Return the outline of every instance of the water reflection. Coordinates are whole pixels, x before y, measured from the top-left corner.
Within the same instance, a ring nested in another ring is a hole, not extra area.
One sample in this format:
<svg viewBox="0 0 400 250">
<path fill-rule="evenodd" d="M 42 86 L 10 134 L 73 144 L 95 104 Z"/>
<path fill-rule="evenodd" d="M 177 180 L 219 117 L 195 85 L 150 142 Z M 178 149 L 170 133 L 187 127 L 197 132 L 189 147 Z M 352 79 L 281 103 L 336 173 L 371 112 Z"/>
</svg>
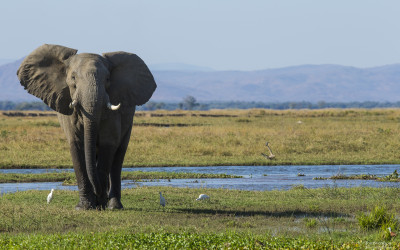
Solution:
<svg viewBox="0 0 400 250">
<path fill-rule="evenodd" d="M 227 174 L 244 176 L 243 178 L 227 179 L 181 179 L 146 181 L 142 182 L 122 181 L 122 188 L 133 188 L 139 185 L 156 186 L 167 186 L 197 188 L 220 188 L 250 190 L 284 190 L 289 189 L 296 185 L 302 185 L 307 188 L 332 187 L 355 187 L 360 186 L 383 187 L 400 187 L 400 183 L 388 182 L 382 182 L 362 180 L 313 180 L 314 177 L 329 177 L 340 173 L 345 175 L 366 174 L 372 174 L 380 176 L 390 175 L 395 169 L 400 170 L 400 165 L 324 165 L 322 166 L 229 166 L 207 167 L 168 167 L 146 168 L 124 168 L 123 171 L 138 171 L 181 172 Z M 50 190 L 51 188 L 62 189 L 77 190 L 77 186 L 62 186 L 62 182 L 48 183 L 14 183 L 0 184 L 0 192 L 4 193 L 28 190 Z M 0 170 L 0 173 L 37 173 L 74 171 L 71 169 L 14 169 L 10 170 Z M 298 172 L 304 175 L 305 176 L 298 176 Z"/>
</svg>

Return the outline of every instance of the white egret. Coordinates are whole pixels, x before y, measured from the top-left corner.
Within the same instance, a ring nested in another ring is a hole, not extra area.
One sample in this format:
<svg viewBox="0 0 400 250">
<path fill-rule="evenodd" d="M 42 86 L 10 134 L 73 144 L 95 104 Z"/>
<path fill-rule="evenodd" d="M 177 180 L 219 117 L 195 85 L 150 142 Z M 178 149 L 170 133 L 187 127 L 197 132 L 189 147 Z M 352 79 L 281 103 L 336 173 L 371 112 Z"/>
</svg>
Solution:
<svg viewBox="0 0 400 250">
<path fill-rule="evenodd" d="M 210 197 L 208 195 L 204 194 L 200 194 L 198 198 L 195 200 L 203 200 L 210 199 Z"/>
<path fill-rule="evenodd" d="M 47 200 L 48 205 L 51 201 L 53 197 L 53 195 L 54 189 L 51 189 L 51 192 L 48 194 L 47 199 Z"/>
<path fill-rule="evenodd" d="M 166 203 L 166 201 L 164 197 L 163 197 L 161 192 L 159 192 L 160 196 L 160 205 L 164 207 L 165 207 Z"/>
</svg>

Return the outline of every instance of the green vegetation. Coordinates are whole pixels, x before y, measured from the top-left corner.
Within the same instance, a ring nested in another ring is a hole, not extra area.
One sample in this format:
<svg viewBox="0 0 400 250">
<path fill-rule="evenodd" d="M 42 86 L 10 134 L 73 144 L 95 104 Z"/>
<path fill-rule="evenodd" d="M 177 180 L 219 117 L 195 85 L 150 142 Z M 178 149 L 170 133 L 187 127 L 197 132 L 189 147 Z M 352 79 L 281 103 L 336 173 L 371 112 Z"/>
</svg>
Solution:
<svg viewBox="0 0 400 250">
<path fill-rule="evenodd" d="M 329 177 L 316 177 L 312 179 L 317 180 L 325 180 L 329 179 L 338 180 L 377 180 L 380 178 L 375 175 L 369 174 L 352 175 L 348 175 L 339 174 Z"/>
<path fill-rule="evenodd" d="M 317 110 L 277 111 L 256 109 L 249 110 L 177 111 L 138 112 L 134 120 L 134 128 L 124 163 L 124 167 L 139 166 L 194 166 L 227 165 L 295 165 L 348 164 L 400 164 L 397 150 L 400 146 L 400 110 L 395 109 L 373 110 Z M 0 168 L 33 168 L 37 167 L 60 168 L 72 166 L 68 144 L 55 116 L 42 116 L 47 113 L 42 113 L 36 117 L 0 116 Z M 267 140 L 275 156 L 272 160 L 265 159 L 260 153 L 268 153 L 265 144 Z"/>
<path fill-rule="evenodd" d="M 381 178 L 378 179 L 381 181 L 390 181 L 399 182 L 400 180 L 397 170 L 396 169 L 393 173 L 387 176 L 385 176 Z"/>
<path fill-rule="evenodd" d="M 0 247 L 7 249 L 109 249 L 334 249 L 381 249 L 385 248 L 392 249 L 397 249 L 400 245 L 398 242 L 370 242 L 361 240 L 355 241 L 332 242 L 331 240 L 318 240 L 303 238 L 294 238 L 266 236 L 255 236 L 243 233 L 237 233 L 233 232 L 223 233 L 198 234 L 192 233 L 144 233 L 132 234 L 128 232 L 110 232 L 108 233 L 87 233 L 83 234 L 75 233 L 43 235 L 39 234 L 7 237 L 0 237 Z"/>
<path fill-rule="evenodd" d="M 136 171 L 132 172 L 122 172 L 121 177 L 122 180 L 133 180 L 137 181 L 142 180 L 167 179 L 191 179 L 214 178 L 241 178 L 241 176 L 236 176 L 224 174 L 209 174 L 193 173 L 155 172 L 151 172 Z M 16 174 L 12 173 L 6 174 L 0 174 L 0 183 L 18 183 L 27 182 L 64 182 L 65 185 L 77 185 L 76 183 L 75 174 L 71 172 L 62 172 L 58 173 L 53 173 L 31 174 Z"/>
<path fill-rule="evenodd" d="M 28 191 L 4 194 L 0 199 L 0 248 L 16 247 L 21 248 L 40 246 L 44 248 L 73 248 L 78 245 L 82 248 L 104 248 L 117 247 L 137 248 L 144 247 L 213 248 L 240 248 L 246 246 L 250 248 L 320 248 L 335 247 L 340 248 L 391 247 L 400 247 L 400 238 L 385 237 L 387 226 L 391 226 L 393 232 L 397 232 L 398 228 L 393 214 L 400 205 L 398 197 L 400 189 L 394 188 L 343 188 L 295 189 L 284 191 L 248 191 L 217 189 L 198 189 L 163 187 L 139 187 L 134 189 L 123 189 L 122 200 L 126 209 L 119 211 L 76 211 L 72 208 L 79 202 L 77 192 L 71 191 L 55 190 L 53 201 L 49 204 L 45 204 L 48 191 Z M 212 198 L 208 201 L 199 202 L 195 200 L 200 193 L 207 193 Z M 160 190 L 166 198 L 168 205 L 164 208 L 158 205 Z M 366 226 L 361 221 L 378 225 L 374 227 Z"/>
<path fill-rule="evenodd" d="M 357 218 L 361 228 L 364 229 L 368 230 L 372 230 L 381 228 L 386 229 L 390 226 L 392 230 L 398 230 L 398 222 L 395 218 L 394 214 L 389 213 L 385 207 L 376 206 L 373 211 L 369 214 L 361 213 Z"/>
<path fill-rule="evenodd" d="M 78 192 L 56 190 L 51 204 L 46 204 L 47 191 L 29 191 L 3 194 L 0 198 L 0 248 L 221 248 L 307 248 L 311 249 L 336 248 L 400 248 L 400 238 L 390 236 L 389 227 L 395 232 L 400 229 L 395 215 L 400 205 L 398 188 L 332 188 L 308 189 L 299 184 L 288 191 L 248 191 L 217 189 L 198 189 L 163 187 L 141 187 L 123 190 L 122 199 L 125 209 L 120 211 L 76 211 L 72 208 L 78 203 Z M 299 110 L 278 111 L 255 109 L 248 110 L 176 111 L 138 112 L 134 122 L 134 129 L 125 159 L 125 167 L 136 166 L 262 165 L 351 164 L 400 164 L 397 151 L 400 146 L 400 109 L 368 110 Z M 72 166 L 67 143 L 55 116 L 48 116 L 47 112 L 34 116 L 10 116 L 0 115 L 0 168 L 63 168 Z M 74 182 L 73 173 L 47 173 L 38 175 L 0 175 L 4 182 L 19 181 L 54 181 L 58 178 L 68 184 Z M 122 178 L 137 179 L 210 178 L 215 176 L 189 176 L 185 174 L 167 173 L 125 172 Z M 267 153 L 267 140 L 276 158 L 269 160 L 260 154 Z M 159 191 L 167 198 L 167 205 L 164 209 L 158 205 Z M 200 193 L 207 193 L 212 199 L 203 202 L 195 201 Z M 393 181 L 398 178 L 397 172 L 380 179 Z M 359 178 L 373 178 L 365 174 Z"/>
<path fill-rule="evenodd" d="M 0 101 L 0 110 L 40 110 L 42 111 L 47 110 L 47 111 L 51 109 L 45 104 L 41 101 L 27 102 L 20 102 L 4 101 Z"/>
<path fill-rule="evenodd" d="M 393 173 L 386 176 L 380 177 L 376 175 L 370 174 L 349 175 L 338 174 L 330 177 L 317 177 L 313 179 L 315 180 L 324 180 L 328 179 L 339 180 L 375 180 L 383 182 L 400 182 L 400 179 L 397 170 L 393 170 L 395 171 Z"/>
<path fill-rule="evenodd" d="M 254 102 L 236 101 L 202 102 L 197 103 L 196 100 L 193 101 L 193 97 L 189 96 L 185 98 L 180 103 L 162 102 L 157 102 L 151 101 L 142 106 L 138 107 L 139 110 L 154 110 L 158 109 L 171 110 L 183 109 L 188 110 L 201 110 L 224 109 L 252 109 L 256 108 L 261 109 L 286 110 L 290 109 L 294 110 L 305 109 L 313 109 L 336 108 L 344 109 L 345 108 L 362 108 L 366 109 L 381 108 L 400 108 L 400 102 L 375 102 L 371 101 L 342 103 L 338 102 L 328 102 L 320 101 L 316 103 L 308 102 L 304 101 L 300 102 Z M 193 103 L 196 105 L 191 105 Z"/>
<path fill-rule="evenodd" d="M 43 235 L 39 234 L 7 237 L 0 237 L 0 247 L 7 249 L 110 249 L 398 249 L 400 246 L 399 242 L 372 242 L 360 240 L 356 241 L 342 241 L 334 242 L 330 240 L 324 240 L 304 238 L 273 237 L 268 235 L 264 236 L 255 236 L 243 233 L 237 233 L 233 232 L 223 233 L 198 234 L 192 233 L 144 233 L 132 234 L 128 232 L 110 232 L 108 233 L 87 233 L 83 234 L 75 233 Z"/>
<path fill-rule="evenodd" d="M 7 174 L 0 174 L 0 183 L 13 183 L 34 182 L 75 182 L 75 178 L 74 173 L 60 172 L 62 173 L 54 173 L 32 174 L 15 174 L 11 173 Z"/>
</svg>

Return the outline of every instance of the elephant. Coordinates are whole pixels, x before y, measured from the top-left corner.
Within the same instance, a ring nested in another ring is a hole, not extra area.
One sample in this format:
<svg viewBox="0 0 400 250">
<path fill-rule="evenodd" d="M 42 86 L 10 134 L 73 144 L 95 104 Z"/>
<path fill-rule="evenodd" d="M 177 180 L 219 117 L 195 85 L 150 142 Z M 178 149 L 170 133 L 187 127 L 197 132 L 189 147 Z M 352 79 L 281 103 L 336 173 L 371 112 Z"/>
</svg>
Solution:
<svg viewBox="0 0 400 250">
<path fill-rule="evenodd" d="M 20 83 L 29 93 L 39 98 L 52 109 L 56 111 L 60 125 L 66 136 L 70 147 L 70 152 L 79 192 L 79 201 L 75 208 L 79 210 L 96 209 L 122 209 L 121 196 L 121 176 L 122 166 L 130 138 L 136 106 L 145 104 L 152 96 L 157 86 L 153 76 L 149 69 L 141 58 L 134 54 L 122 51 L 99 54 L 83 53 L 77 54 L 77 50 L 58 45 L 44 44 L 36 49 L 23 60 L 17 72 Z"/>
</svg>

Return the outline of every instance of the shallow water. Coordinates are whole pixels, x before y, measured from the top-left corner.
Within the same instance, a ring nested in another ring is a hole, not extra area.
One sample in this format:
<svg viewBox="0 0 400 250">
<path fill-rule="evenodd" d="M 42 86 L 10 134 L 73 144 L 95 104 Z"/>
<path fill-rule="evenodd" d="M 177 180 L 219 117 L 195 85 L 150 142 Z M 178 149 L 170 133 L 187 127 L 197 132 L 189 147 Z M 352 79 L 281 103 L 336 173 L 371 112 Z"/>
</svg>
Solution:
<svg viewBox="0 0 400 250">
<path fill-rule="evenodd" d="M 344 175 L 371 174 L 382 176 L 389 175 L 395 170 L 400 170 L 400 165 L 324 165 L 322 166 L 227 166 L 205 167 L 168 167 L 146 168 L 124 168 L 123 171 L 138 171 L 181 172 L 225 174 L 238 175 L 243 176 L 243 178 L 226 179 L 185 179 L 159 180 L 139 182 L 127 181 L 122 181 L 122 188 L 133 188 L 139 185 L 156 186 L 167 186 L 197 188 L 220 188 L 250 190 L 286 190 L 298 185 L 302 185 L 307 188 L 334 187 L 355 187 L 360 186 L 383 187 L 400 187 L 400 183 L 388 182 L 381 182 L 365 180 L 313 180 L 314 177 L 329 177 L 339 173 Z M 0 184 L 0 192 L 3 193 L 30 190 L 50 190 L 51 188 L 60 189 L 77 190 L 77 186 L 62 186 L 62 182 L 47 182 L 45 183 L 12 183 Z M 71 169 L 13 169 L 9 170 L 0 170 L 0 173 L 37 173 L 74 171 Z M 306 176 L 298 176 L 298 172 L 303 174 Z"/>
</svg>

